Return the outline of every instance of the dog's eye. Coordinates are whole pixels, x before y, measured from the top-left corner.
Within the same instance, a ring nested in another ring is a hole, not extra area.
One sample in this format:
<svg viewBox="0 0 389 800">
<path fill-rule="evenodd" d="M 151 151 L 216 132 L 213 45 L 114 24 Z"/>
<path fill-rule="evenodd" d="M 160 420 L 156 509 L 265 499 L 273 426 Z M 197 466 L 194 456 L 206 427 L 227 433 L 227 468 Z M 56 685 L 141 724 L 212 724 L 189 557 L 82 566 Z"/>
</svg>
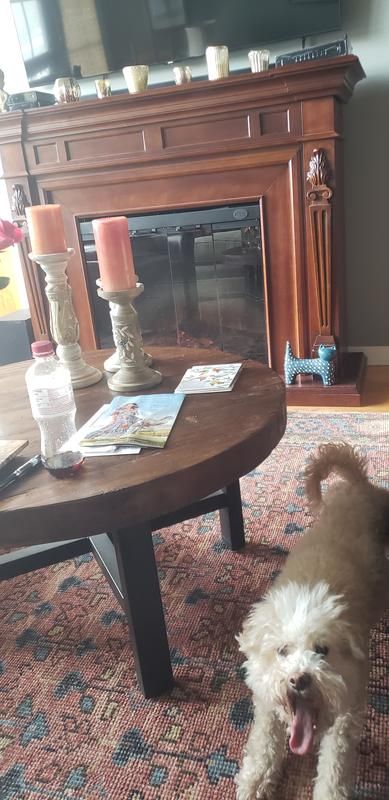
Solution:
<svg viewBox="0 0 389 800">
<path fill-rule="evenodd" d="M 315 645 L 314 649 L 316 653 L 327 657 L 329 650 L 328 646 L 324 645 Z"/>
<path fill-rule="evenodd" d="M 280 656 L 286 657 L 288 654 L 288 648 L 286 645 L 278 649 L 278 651 L 277 651 Z"/>
</svg>

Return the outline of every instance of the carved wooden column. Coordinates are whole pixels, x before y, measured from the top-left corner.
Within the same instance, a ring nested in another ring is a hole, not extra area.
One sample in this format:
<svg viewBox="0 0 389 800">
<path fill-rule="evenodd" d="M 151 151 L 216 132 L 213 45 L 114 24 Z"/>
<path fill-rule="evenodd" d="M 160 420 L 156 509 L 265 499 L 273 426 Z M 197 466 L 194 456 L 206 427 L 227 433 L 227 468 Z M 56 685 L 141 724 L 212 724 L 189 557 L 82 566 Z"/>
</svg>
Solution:
<svg viewBox="0 0 389 800">
<path fill-rule="evenodd" d="M 308 203 L 313 270 L 319 325 L 319 331 L 313 346 L 313 350 L 321 343 L 330 343 L 334 341 L 332 326 L 332 215 L 331 200 L 333 192 L 328 183 L 330 179 L 330 169 L 324 149 L 314 149 L 311 157 L 307 174 L 307 181 L 312 185 L 306 195 Z"/>
<path fill-rule="evenodd" d="M 28 253 L 30 249 L 26 219 L 25 208 L 31 204 L 28 199 L 22 184 L 13 184 L 11 192 L 11 203 L 12 219 L 24 232 L 25 238 L 19 246 L 19 250 L 21 257 L 21 265 L 31 317 L 35 338 L 50 338 L 47 313 L 44 304 L 38 270 L 35 264 L 32 264 L 28 257 Z"/>
</svg>

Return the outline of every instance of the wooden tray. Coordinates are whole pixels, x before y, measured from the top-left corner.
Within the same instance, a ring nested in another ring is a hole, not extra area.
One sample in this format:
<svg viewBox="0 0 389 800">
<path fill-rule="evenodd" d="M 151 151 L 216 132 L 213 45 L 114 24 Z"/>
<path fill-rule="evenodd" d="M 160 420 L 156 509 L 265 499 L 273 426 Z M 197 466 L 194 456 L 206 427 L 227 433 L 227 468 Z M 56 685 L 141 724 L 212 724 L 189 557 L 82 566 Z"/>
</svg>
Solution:
<svg viewBox="0 0 389 800">
<path fill-rule="evenodd" d="M 23 449 L 27 446 L 29 440 L 6 440 L 0 439 L 0 468 L 2 467 Z"/>
</svg>

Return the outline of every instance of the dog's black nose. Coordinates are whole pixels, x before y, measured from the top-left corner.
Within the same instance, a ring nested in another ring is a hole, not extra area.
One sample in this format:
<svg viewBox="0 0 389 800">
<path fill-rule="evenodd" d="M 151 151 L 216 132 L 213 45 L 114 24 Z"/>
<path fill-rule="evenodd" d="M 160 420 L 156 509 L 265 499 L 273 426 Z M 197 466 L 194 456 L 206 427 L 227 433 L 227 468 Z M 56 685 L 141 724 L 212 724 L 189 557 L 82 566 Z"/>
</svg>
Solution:
<svg viewBox="0 0 389 800">
<path fill-rule="evenodd" d="M 299 692 L 303 691 L 309 687 L 311 683 L 311 677 L 309 673 L 305 672 L 306 673 L 301 673 L 290 676 L 289 681 L 290 685 L 295 691 Z"/>
</svg>

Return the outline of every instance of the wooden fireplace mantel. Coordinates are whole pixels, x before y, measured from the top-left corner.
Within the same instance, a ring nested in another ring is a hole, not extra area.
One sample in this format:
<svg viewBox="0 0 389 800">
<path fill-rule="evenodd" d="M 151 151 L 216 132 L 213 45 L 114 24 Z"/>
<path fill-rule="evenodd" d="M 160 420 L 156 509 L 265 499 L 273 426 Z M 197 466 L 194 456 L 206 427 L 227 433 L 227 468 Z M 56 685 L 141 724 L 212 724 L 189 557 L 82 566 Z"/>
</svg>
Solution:
<svg viewBox="0 0 389 800">
<path fill-rule="evenodd" d="M 342 125 L 342 105 L 350 99 L 355 84 L 365 76 L 356 56 L 347 56 L 284 67 L 257 74 L 245 73 L 214 82 L 203 81 L 150 89 L 138 95 L 119 94 L 112 97 L 0 115 L 0 157 L 15 220 L 23 223 L 25 204 L 54 202 L 63 204 L 68 244 L 76 250 L 67 270 L 80 327 L 80 343 L 85 350 L 97 346 L 78 231 L 79 220 L 94 216 L 205 207 L 232 203 L 259 202 L 263 246 L 270 364 L 282 374 L 285 343 L 289 338 L 296 354 L 309 356 L 317 336 L 334 336 L 342 348 L 344 321 L 344 259 Z M 28 238 L 23 247 L 23 269 L 35 336 L 40 338 L 49 329 L 41 270 L 27 259 Z"/>
</svg>

